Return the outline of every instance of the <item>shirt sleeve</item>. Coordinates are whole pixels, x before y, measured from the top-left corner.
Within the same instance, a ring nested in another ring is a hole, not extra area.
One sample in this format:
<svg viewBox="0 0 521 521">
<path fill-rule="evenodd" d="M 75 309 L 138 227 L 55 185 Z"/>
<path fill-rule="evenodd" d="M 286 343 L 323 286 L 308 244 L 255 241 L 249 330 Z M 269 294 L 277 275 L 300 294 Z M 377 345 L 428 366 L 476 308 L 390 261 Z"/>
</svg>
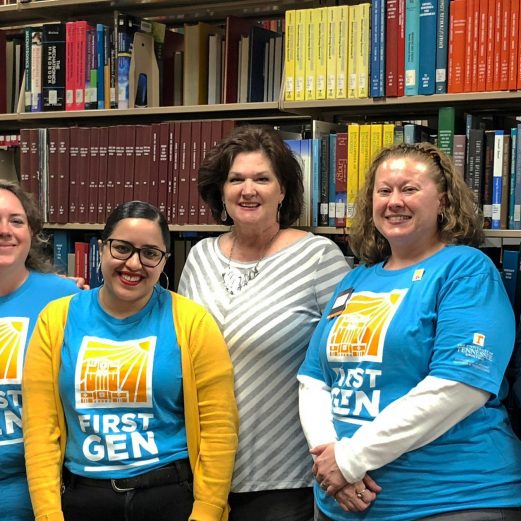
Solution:
<svg viewBox="0 0 521 521">
<path fill-rule="evenodd" d="M 407 394 L 389 405 L 371 422 L 360 427 L 351 438 L 342 438 L 335 446 L 335 459 L 345 479 L 350 483 L 358 482 L 368 471 L 379 468 L 396 459 L 404 453 L 420 448 L 438 438 L 459 422 L 484 405 L 490 396 L 488 392 L 457 382 L 428 376 Z"/>
</svg>

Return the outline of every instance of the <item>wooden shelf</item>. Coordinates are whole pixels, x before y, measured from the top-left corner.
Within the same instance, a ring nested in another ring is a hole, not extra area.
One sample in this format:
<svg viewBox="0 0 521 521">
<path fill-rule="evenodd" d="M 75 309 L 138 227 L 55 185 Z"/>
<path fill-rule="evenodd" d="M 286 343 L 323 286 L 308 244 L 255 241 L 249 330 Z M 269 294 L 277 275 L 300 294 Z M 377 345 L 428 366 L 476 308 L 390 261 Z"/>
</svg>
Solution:
<svg viewBox="0 0 521 521">
<path fill-rule="evenodd" d="M 274 2 L 267 2 L 263 0 L 234 0 L 230 1 L 214 0 L 48 0 L 34 1 L 28 3 L 4 6 L 0 6 L 0 26 L 6 27 L 42 23 L 52 21 L 64 21 L 81 18 L 94 18 L 101 23 L 110 20 L 115 9 L 131 14 L 175 25 L 180 25 L 186 22 L 209 21 L 216 21 L 223 20 L 229 15 L 262 19 L 280 16 L 287 9 L 314 7 L 320 4 L 322 0 L 278 0 Z"/>
</svg>

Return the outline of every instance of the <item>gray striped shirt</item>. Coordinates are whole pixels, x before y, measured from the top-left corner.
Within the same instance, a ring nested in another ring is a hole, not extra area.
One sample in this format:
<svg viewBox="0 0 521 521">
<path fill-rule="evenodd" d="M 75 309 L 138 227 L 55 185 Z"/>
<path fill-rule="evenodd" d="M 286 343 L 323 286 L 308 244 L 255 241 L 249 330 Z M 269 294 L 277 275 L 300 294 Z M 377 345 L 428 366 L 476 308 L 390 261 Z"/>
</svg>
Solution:
<svg viewBox="0 0 521 521">
<path fill-rule="evenodd" d="M 228 260 L 219 249 L 218 238 L 207 238 L 196 244 L 191 250 L 181 277 L 179 292 L 206 307 L 216 319 L 229 348 L 235 371 L 235 389 L 240 418 L 239 444 L 232 485 L 233 492 L 296 488 L 310 486 L 312 482 L 311 468 L 312 462 L 299 420 L 297 371 L 303 360 L 311 335 L 334 288 L 349 269 L 340 249 L 329 239 L 309 233 L 297 242 L 262 260 L 258 266 L 259 274 L 234 297 L 224 290 L 222 275 L 228 264 Z M 254 266 L 255 262 L 231 262 L 232 266 L 246 271 Z"/>
</svg>

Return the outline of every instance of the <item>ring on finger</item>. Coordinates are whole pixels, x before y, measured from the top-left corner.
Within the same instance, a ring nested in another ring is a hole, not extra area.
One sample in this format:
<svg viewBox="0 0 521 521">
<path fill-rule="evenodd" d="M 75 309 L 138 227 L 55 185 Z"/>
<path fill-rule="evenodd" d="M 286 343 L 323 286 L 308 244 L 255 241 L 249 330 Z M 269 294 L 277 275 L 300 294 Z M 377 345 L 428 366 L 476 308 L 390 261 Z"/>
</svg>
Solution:
<svg viewBox="0 0 521 521">
<path fill-rule="evenodd" d="M 320 485 L 320 488 L 324 490 L 327 490 L 328 486 L 325 483 L 325 481 L 322 481 Z"/>
<path fill-rule="evenodd" d="M 364 489 L 358 492 L 356 492 L 356 496 L 360 499 L 363 499 L 363 495 L 364 493 L 367 489 L 364 488 Z"/>
</svg>

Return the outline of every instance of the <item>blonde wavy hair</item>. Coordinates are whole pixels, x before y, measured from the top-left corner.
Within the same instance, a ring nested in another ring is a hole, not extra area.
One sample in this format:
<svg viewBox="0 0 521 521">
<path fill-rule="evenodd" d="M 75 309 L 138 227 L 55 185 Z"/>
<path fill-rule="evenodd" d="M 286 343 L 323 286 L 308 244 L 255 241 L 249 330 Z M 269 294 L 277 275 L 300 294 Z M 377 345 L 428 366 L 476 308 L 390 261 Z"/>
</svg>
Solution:
<svg viewBox="0 0 521 521">
<path fill-rule="evenodd" d="M 413 145 L 403 144 L 395 145 L 380 151 L 374 159 L 367 173 L 365 184 L 360 190 L 356 202 L 356 207 L 350 234 L 350 245 L 353 251 L 362 262 L 371 265 L 384 261 L 391 255 L 391 249 L 387 240 L 376 228 L 373 221 L 373 193 L 376 173 L 381 164 L 388 159 L 408 157 L 421 162 L 429 167 L 429 174 L 438 187 L 439 192 L 445 194 L 442 213 L 438 222 L 439 239 L 446 244 L 461 244 L 478 246 L 483 242 L 484 236 L 482 228 L 483 222 L 482 213 L 476 206 L 473 193 L 447 155 L 430 143 L 418 143 Z"/>
</svg>

